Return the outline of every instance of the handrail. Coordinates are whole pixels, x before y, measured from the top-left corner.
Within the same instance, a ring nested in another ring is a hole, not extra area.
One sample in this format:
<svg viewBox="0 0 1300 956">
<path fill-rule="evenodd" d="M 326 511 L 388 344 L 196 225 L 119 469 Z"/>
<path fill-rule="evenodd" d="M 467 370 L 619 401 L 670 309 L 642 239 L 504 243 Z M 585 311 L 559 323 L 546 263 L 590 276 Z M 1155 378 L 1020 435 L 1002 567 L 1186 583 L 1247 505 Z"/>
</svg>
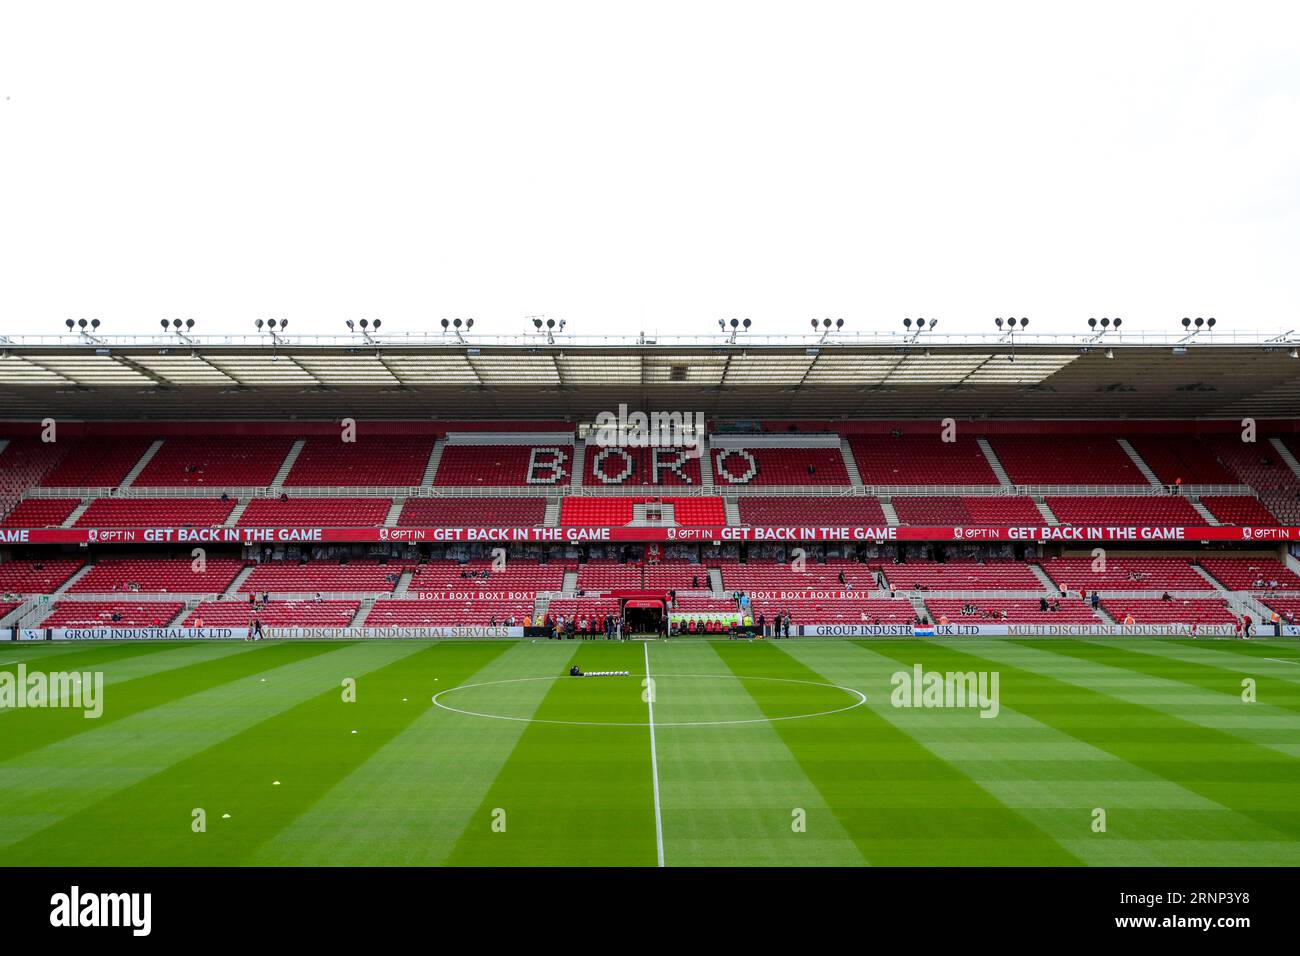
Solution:
<svg viewBox="0 0 1300 956">
<path fill-rule="evenodd" d="M 1180 493 L 1170 490 L 1172 486 L 1067 484 L 1063 485 L 774 485 L 728 484 L 715 481 L 711 488 L 700 485 L 678 486 L 582 486 L 576 489 L 565 483 L 552 485 L 471 486 L 332 486 L 281 488 L 262 486 L 226 486 L 197 488 L 185 486 L 111 488 L 105 487 L 29 488 L 22 493 L 22 499 L 110 499 L 121 500 L 178 499 L 212 500 L 225 494 L 234 499 L 277 499 L 284 493 L 290 500 L 308 498 L 606 497 L 695 497 L 742 496 L 775 497 L 797 496 L 834 498 L 843 497 L 1023 497 L 1046 496 L 1170 497 L 1187 498 L 1200 495 L 1258 497 L 1258 491 L 1247 485 L 1183 485 Z"/>
</svg>

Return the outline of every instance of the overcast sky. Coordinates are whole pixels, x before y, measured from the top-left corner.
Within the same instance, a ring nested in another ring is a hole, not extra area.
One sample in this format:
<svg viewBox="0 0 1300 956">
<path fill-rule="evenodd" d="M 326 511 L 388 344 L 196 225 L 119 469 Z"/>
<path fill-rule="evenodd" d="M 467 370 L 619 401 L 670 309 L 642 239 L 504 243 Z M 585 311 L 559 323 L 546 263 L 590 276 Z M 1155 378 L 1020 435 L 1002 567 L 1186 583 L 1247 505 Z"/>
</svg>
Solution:
<svg viewBox="0 0 1300 956">
<path fill-rule="evenodd" d="M 345 318 L 381 317 L 391 331 L 432 329 L 441 317 L 474 316 L 481 332 L 520 333 L 532 313 L 567 319 L 570 332 L 710 332 L 720 317 L 749 316 L 761 332 L 803 331 L 811 317 L 844 317 L 850 329 L 896 329 L 904 316 L 936 316 L 948 331 L 990 329 L 993 315 L 1028 315 L 1035 330 L 1081 331 L 1088 316 L 1122 315 L 1130 328 L 1167 328 L 1184 315 L 1216 315 L 1224 328 L 1279 330 L 1300 327 L 1300 2 L 946 3 L 576 2 L 55 2 L 4 0 L 0 45 L 0 332 L 60 331 L 65 317 L 101 317 L 105 332 L 154 332 L 161 317 L 193 317 L 203 333 L 251 331 L 255 317 L 288 316 L 295 332 L 342 332 Z"/>
</svg>

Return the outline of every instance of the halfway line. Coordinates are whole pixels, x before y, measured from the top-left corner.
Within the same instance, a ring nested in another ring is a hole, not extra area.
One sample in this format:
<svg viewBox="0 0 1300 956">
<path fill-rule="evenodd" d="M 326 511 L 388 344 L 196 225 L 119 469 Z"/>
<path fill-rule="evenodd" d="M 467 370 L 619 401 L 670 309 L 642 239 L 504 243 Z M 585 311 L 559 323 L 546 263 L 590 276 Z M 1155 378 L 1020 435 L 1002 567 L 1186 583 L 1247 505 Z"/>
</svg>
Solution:
<svg viewBox="0 0 1300 956">
<path fill-rule="evenodd" d="M 646 684 L 646 698 L 649 709 L 649 724 L 652 764 L 657 853 L 657 866 L 665 867 L 660 798 L 660 789 L 657 768 L 657 755 L 653 706 L 655 693 L 653 681 L 651 677 L 648 650 L 649 644 L 645 643 L 643 647 L 645 654 Z"/>
</svg>

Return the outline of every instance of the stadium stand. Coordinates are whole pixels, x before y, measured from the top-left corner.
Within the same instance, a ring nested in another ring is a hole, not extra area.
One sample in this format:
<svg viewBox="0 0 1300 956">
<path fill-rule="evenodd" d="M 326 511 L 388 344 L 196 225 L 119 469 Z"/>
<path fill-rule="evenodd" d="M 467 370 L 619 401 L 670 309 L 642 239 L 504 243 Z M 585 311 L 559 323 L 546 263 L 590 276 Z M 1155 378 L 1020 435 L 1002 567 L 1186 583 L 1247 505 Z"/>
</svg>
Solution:
<svg viewBox="0 0 1300 956">
<path fill-rule="evenodd" d="M 1211 589 L 1210 583 L 1193 569 L 1185 557 L 1160 557 L 1124 558 L 1108 556 L 1103 570 L 1094 570 L 1095 559 L 1091 557 L 1055 557 L 1039 560 L 1039 565 L 1056 584 L 1065 586 L 1076 593 L 1081 590 L 1166 591 L 1203 591 Z"/>
<path fill-rule="evenodd" d="M 1300 524 L 1300 479 L 1280 457 L 1276 449 L 1269 442 L 1245 443 L 1236 438 L 1218 438 L 1210 442 L 1212 449 L 1221 462 L 1243 483 L 1249 485 L 1259 493 L 1259 500 L 1274 516 L 1276 521 L 1288 524 Z"/>
<path fill-rule="evenodd" d="M 0 562 L 0 594 L 51 594 L 82 568 L 83 562 L 78 559 L 51 558 L 32 560 L 16 560 Z"/>
<path fill-rule="evenodd" d="M 75 523 L 74 527 L 97 527 L 120 528 L 147 527 L 217 527 L 223 525 L 229 517 L 236 504 L 234 499 L 223 501 L 218 498 L 193 499 L 189 498 L 96 498 Z"/>
<path fill-rule="evenodd" d="M 285 487 L 307 487 L 416 486 L 421 484 L 435 441 L 434 436 L 366 436 L 363 429 L 355 442 L 345 443 L 336 438 L 312 438 L 306 440 L 295 462 L 284 481 Z"/>
<path fill-rule="evenodd" d="M 689 596 L 681 596 L 674 602 L 673 611 L 681 613 L 735 613 L 739 609 L 736 599 Z"/>
<path fill-rule="evenodd" d="M 214 627 L 248 627 L 255 617 L 265 626 L 315 626 L 346 627 L 353 621 L 360 606 L 360 601 L 321 600 L 274 600 L 253 608 L 248 601 L 203 601 L 184 618 L 183 625 Z"/>
<path fill-rule="evenodd" d="M 1238 479 L 1226 470 L 1209 446 L 1198 438 L 1189 436 L 1160 436 L 1145 435 L 1128 437 L 1129 443 L 1163 484 L 1176 484 L 1179 480 L 1186 485 L 1229 485 L 1238 483 Z"/>
<path fill-rule="evenodd" d="M 40 484 L 44 487 L 112 488 L 119 486 L 151 445 L 153 440 L 146 438 L 121 437 L 110 442 L 94 439 L 76 439 L 72 441 L 60 464 L 45 475 Z"/>
<path fill-rule="evenodd" d="M 603 591 L 620 589 L 677 590 L 709 590 L 708 570 L 700 565 L 683 561 L 654 564 L 622 563 L 610 560 L 592 560 L 578 566 L 577 587 L 586 591 Z"/>
<path fill-rule="evenodd" d="M 404 527 L 536 527 L 544 525 L 547 499 L 535 496 L 505 497 L 475 497 L 469 498 L 413 498 L 406 501 L 399 516 L 398 525 Z"/>
<path fill-rule="evenodd" d="M 34 439 L 13 439 L 0 453 L 0 513 L 7 513 L 28 489 L 38 486 L 45 476 L 53 470 L 62 459 L 67 447 L 56 442 L 47 443 Z"/>
<path fill-rule="evenodd" d="M 375 560 L 352 560 L 345 563 L 334 561 L 272 561 L 256 566 L 248 577 L 240 584 L 239 593 L 297 594 L 357 592 L 392 592 L 402 573 L 415 567 L 415 561 L 403 559 L 390 559 L 386 562 Z"/>
<path fill-rule="evenodd" d="M 608 560 L 592 560 L 578 566 L 577 573 L 577 587 L 585 591 L 604 591 L 618 589 L 638 589 L 644 586 L 642 567 L 637 564 L 626 564 Z"/>
<path fill-rule="evenodd" d="M 875 436 L 853 435 L 848 440 L 864 485 L 998 485 L 999 481 L 975 438 L 959 438 L 956 442 L 944 443 L 939 437 L 903 436 Z"/>
<path fill-rule="evenodd" d="M 644 498 L 631 498 L 617 497 L 583 498 L 567 497 L 561 504 L 560 522 L 562 526 L 604 525 L 619 526 L 630 524 L 634 518 L 634 505 L 651 500 Z"/>
<path fill-rule="evenodd" d="M 0 601 L 0 619 L 2 619 L 21 606 L 21 602 Z"/>
<path fill-rule="evenodd" d="M 690 590 L 708 590 L 710 586 L 707 566 L 686 561 L 665 561 L 659 563 L 645 564 L 644 569 L 644 587 L 653 590 L 663 589 Z"/>
<path fill-rule="evenodd" d="M 1235 558 L 1203 557 L 1198 563 L 1229 590 L 1300 590 L 1300 577 L 1283 563 L 1275 559 L 1263 557 Z"/>
<path fill-rule="evenodd" d="M 572 599 L 560 598 L 551 600 L 547 608 L 547 613 L 557 616 L 563 615 L 566 619 L 575 618 L 597 618 L 608 615 L 620 615 L 620 602 L 616 599 L 592 598 L 579 597 Z"/>
<path fill-rule="evenodd" d="M 18 502 L 0 523 L 0 527 L 33 528 L 60 527 L 81 503 L 79 499 L 51 498 L 29 498 Z"/>
<path fill-rule="evenodd" d="M 295 442 L 291 438 L 276 436 L 204 435 L 206 436 L 168 437 L 133 482 L 133 487 L 258 487 L 270 485 Z"/>
<path fill-rule="evenodd" d="M 1278 520 L 1256 497 L 1247 495 L 1233 496 L 1200 496 L 1199 500 L 1220 524 L 1236 526 L 1271 526 Z"/>
<path fill-rule="evenodd" d="M 1222 600 L 1212 599 L 1192 599 L 1174 598 L 1168 601 L 1157 599 L 1108 598 L 1102 595 L 1101 606 L 1118 623 L 1124 622 L 1130 614 L 1136 624 L 1233 624 L 1236 618 Z"/>
<path fill-rule="evenodd" d="M 811 589 L 845 590 L 838 577 L 843 572 L 847 584 L 859 591 L 876 587 L 871 567 L 853 562 L 845 562 L 822 564 L 809 560 L 800 571 L 791 564 L 761 561 L 749 563 L 710 561 L 708 565 L 721 568 L 724 592 L 775 590 L 801 591 Z"/>
<path fill-rule="evenodd" d="M 1114 438 L 1085 435 L 1060 436 L 1042 435 L 1000 435 L 989 439 L 990 446 L 1013 483 L 1048 485 L 1149 485 L 1148 481 Z"/>
<path fill-rule="evenodd" d="M 1031 498 L 998 495 L 983 497 L 935 497 L 894 495 L 892 505 L 901 525 L 917 526 L 1014 526 L 1019 525 L 1036 526 L 1044 523 L 1044 518 Z"/>
<path fill-rule="evenodd" d="M 941 622 L 946 617 L 950 624 L 1006 623 L 1011 624 L 1100 624 L 1104 623 L 1084 601 L 1077 599 L 1049 599 L 1060 602 L 1057 610 L 1043 610 L 1041 599 L 985 598 L 927 598 L 923 601 L 929 611 L 932 622 Z"/>
<path fill-rule="evenodd" d="M 751 612 L 755 622 L 761 614 L 769 625 L 778 614 L 791 616 L 795 626 L 806 623 L 859 625 L 864 624 L 911 624 L 916 617 L 916 612 L 908 601 L 901 599 L 873 599 L 861 594 L 842 592 L 833 597 L 813 599 L 793 598 L 754 598 L 751 602 Z"/>
<path fill-rule="evenodd" d="M 489 626 L 494 619 L 499 627 L 504 625 L 512 615 L 521 627 L 525 617 L 533 614 L 534 604 L 532 600 L 506 599 L 376 600 L 366 619 L 366 626 L 373 627 L 397 626 L 418 627 Z"/>
<path fill-rule="evenodd" d="M 888 582 L 899 590 L 939 590 L 972 591 L 978 590 L 1041 591 L 1044 586 L 1031 569 L 1023 563 L 1014 561 L 991 561 L 983 563 L 972 560 L 952 560 L 945 562 L 909 561 L 905 563 L 885 564 L 882 568 Z"/>
<path fill-rule="evenodd" d="M 618 446 L 603 447 L 588 443 L 585 449 L 583 485 L 592 486 L 700 486 L 702 482 L 699 457 L 689 457 L 683 449 L 644 447 Z"/>
<path fill-rule="evenodd" d="M 725 507 L 722 498 L 710 497 L 664 499 L 665 503 L 672 505 L 676 522 L 680 525 L 693 526 L 720 526 L 726 524 Z"/>
<path fill-rule="evenodd" d="M 40 622 L 42 628 L 79 627 L 129 627 L 170 626 L 180 615 L 184 608 L 183 602 L 156 602 L 125 603 L 117 601 L 60 601 L 55 604 L 50 615 Z"/>
<path fill-rule="evenodd" d="M 1276 610 L 1284 622 L 1290 624 L 1300 624 L 1300 597 L 1285 597 L 1265 596 L 1260 598 L 1260 603 L 1271 610 Z"/>
<path fill-rule="evenodd" d="M 806 447 L 792 448 L 770 447 L 714 448 L 711 452 L 715 487 L 740 486 L 848 486 L 851 482 L 839 447 Z"/>
<path fill-rule="evenodd" d="M 410 589 L 462 592 L 473 591 L 489 593 L 502 591 L 517 592 L 560 591 L 566 566 L 559 561 L 546 563 L 520 558 L 507 560 L 503 568 L 493 569 L 491 561 L 481 560 L 462 562 L 446 560 L 430 562 L 417 566 Z"/>
<path fill-rule="evenodd" d="M 104 593 L 117 592 L 213 594 L 225 592 L 245 565 L 245 561 L 235 558 L 212 557 L 206 560 L 202 571 L 195 571 L 190 558 L 167 559 L 163 558 L 111 559 L 100 559 L 69 589 L 70 593 Z"/>
<path fill-rule="evenodd" d="M 1177 495 L 1160 496 L 1152 495 L 1087 497 L 1079 496 L 1047 496 L 1046 503 L 1062 525 L 1151 525 L 1196 526 L 1204 524 L 1204 518 L 1185 498 Z"/>
<path fill-rule="evenodd" d="M 725 507 L 721 498 L 713 497 L 682 498 L 618 497 L 596 496 L 592 497 L 566 497 L 561 504 L 560 522 L 561 526 L 621 526 L 630 524 L 634 519 L 635 505 L 660 503 L 671 506 L 675 522 L 680 525 L 697 526 L 720 526 L 726 524 Z"/>
<path fill-rule="evenodd" d="M 284 502 L 276 498 L 255 498 L 251 500 L 237 522 L 238 526 L 263 526 L 282 527 L 305 526 L 374 527 L 382 526 L 392 504 L 391 498 L 359 498 L 327 497 L 291 498 Z"/>
<path fill-rule="evenodd" d="M 772 526 L 792 523 L 805 524 L 830 524 L 858 526 L 882 526 L 886 524 L 886 518 L 878 499 L 858 496 L 841 496 L 819 497 L 810 496 L 764 497 L 746 495 L 738 497 L 739 516 L 743 525 Z"/>
<path fill-rule="evenodd" d="M 452 487 L 566 486 L 571 482 L 574 449 L 572 444 L 539 446 L 510 444 L 495 445 L 447 444 L 443 450 L 434 479 L 434 486 Z"/>
</svg>

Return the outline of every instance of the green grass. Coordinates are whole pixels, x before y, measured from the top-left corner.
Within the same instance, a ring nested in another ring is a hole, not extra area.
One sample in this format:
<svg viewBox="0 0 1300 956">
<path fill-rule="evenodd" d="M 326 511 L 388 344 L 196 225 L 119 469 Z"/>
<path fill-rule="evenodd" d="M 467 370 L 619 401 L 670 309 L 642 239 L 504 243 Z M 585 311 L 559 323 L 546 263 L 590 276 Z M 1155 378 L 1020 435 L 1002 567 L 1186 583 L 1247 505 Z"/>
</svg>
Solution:
<svg viewBox="0 0 1300 956">
<path fill-rule="evenodd" d="M 656 865 L 661 846 L 665 865 L 1294 865 L 1300 861 L 1300 644 L 1293 641 L 1059 640 L 670 642 L 359 642 L 6 646 L 0 669 L 101 671 L 105 678 L 103 717 L 91 721 L 70 709 L 0 711 L 0 865 Z M 891 677 L 918 664 L 928 671 L 998 673 L 999 713 L 989 720 L 973 709 L 893 707 Z M 629 670 L 632 676 L 574 679 L 564 676 L 573 662 L 587 670 Z M 647 651 L 654 684 L 654 764 L 644 678 Z M 195 809 L 206 814 L 206 832 L 192 829 Z M 356 683 L 357 701 L 343 700 L 348 677 Z M 1243 681 L 1250 679 L 1257 699 L 1243 702 Z M 1105 833 L 1093 830 L 1098 810 L 1105 812 Z"/>
</svg>

